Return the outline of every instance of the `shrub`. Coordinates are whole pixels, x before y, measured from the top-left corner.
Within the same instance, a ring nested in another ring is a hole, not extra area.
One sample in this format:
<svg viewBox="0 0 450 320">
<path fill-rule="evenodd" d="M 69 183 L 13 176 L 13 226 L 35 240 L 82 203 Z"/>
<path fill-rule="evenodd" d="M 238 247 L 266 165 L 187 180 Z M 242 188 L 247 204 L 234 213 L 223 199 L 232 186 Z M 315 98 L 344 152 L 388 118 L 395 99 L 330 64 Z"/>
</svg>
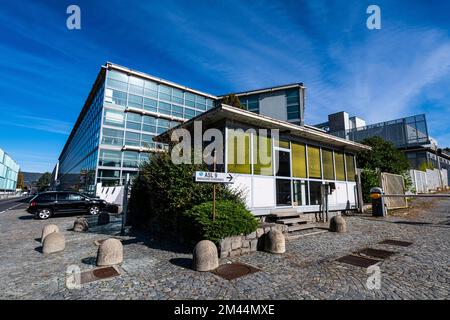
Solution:
<svg viewBox="0 0 450 320">
<path fill-rule="evenodd" d="M 193 180 L 193 173 L 198 170 L 207 171 L 206 165 L 194 164 L 174 164 L 171 160 L 170 155 L 166 153 L 160 153 L 152 156 L 149 162 L 144 164 L 140 169 L 139 173 L 133 183 L 129 205 L 129 222 L 135 227 L 171 233 L 183 233 L 185 229 L 189 228 L 189 222 L 183 217 L 183 213 L 196 205 L 212 200 L 213 185 L 209 183 L 195 183 Z M 223 185 L 216 185 L 216 199 L 221 199 L 231 200 L 243 204 L 240 193 L 232 190 Z"/>
<path fill-rule="evenodd" d="M 376 170 L 366 169 L 361 171 L 361 180 L 362 186 L 363 200 L 366 204 L 367 203 L 371 202 L 370 193 L 370 189 L 374 187 L 380 187 L 378 173 Z"/>
<path fill-rule="evenodd" d="M 202 239 L 207 239 L 217 243 L 219 240 L 229 236 L 233 236 L 243 234 L 247 234 L 255 231 L 259 225 L 258 221 L 245 207 L 242 203 L 230 201 L 216 201 L 216 211 L 215 220 L 212 219 L 213 205 L 212 200 L 195 206 L 184 213 L 185 217 L 190 220 L 193 228 L 196 232 L 199 240 Z"/>
</svg>

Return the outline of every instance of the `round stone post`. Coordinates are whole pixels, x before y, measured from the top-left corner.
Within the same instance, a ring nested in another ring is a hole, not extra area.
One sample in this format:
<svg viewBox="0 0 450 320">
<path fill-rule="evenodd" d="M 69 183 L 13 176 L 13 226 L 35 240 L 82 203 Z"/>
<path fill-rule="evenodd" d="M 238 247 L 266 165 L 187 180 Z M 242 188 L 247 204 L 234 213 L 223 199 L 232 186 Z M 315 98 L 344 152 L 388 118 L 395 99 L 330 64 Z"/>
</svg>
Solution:
<svg viewBox="0 0 450 320">
<path fill-rule="evenodd" d="M 119 239 L 110 238 L 101 243 L 98 249 L 97 256 L 97 266 L 110 266 L 119 264 L 123 262 L 123 248 L 122 244 Z"/>
<path fill-rule="evenodd" d="M 44 238 L 43 245 L 43 250 L 42 250 L 44 254 L 49 254 L 59 252 L 64 250 L 65 248 L 65 238 L 63 234 L 59 232 L 53 232 L 48 235 Z"/>
<path fill-rule="evenodd" d="M 333 216 L 330 220 L 330 231 L 340 233 L 344 233 L 347 231 L 346 222 L 344 218 L 340 215 L 335 215 L 337 216 Z"/>
<path fill-rule="evenodd" d="M 218 257 L 218 253 L 216 245 L 212 242 L 208 240 L 201 240 L 195 247 L 193 253 L 193 269 L 197 271 L 210 271 L 215 269 L 219 266 Z"/>
<path fill-rule="evenodd" d="M 51 224 L 44 226 L 44 227 L 41 234 L 41 244 L 43 244 L 45 237 L 50 234 L 54 232 L 59 232 L 59 229 L 57 225 L 53 224 Z"/>
<path fill-rule="evenodd" d="M 264 242 L 265 244 L 265 251 L 278 254 L 285 253 L 286 249 L 285 244 L 285 238 L 283 234 L 280 230 L 271 230 L 264 236 L 266 237 Z"/>
</svg>

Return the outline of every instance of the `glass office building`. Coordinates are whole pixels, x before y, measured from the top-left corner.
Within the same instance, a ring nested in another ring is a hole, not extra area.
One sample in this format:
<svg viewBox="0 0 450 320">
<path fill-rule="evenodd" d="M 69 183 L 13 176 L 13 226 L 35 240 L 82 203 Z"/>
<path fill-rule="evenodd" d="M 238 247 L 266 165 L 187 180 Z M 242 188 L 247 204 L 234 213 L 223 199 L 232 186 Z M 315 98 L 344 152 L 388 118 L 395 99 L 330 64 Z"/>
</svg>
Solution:
<svg viewBox="0 0 450 320">
<path fill-rule="evenodd" d="M 165 145 L 153 141 L 153 137 L 180 123 L 212 108 L 217 97 L 111 63 L 107 63 L 100 71 L 85 104 L 65 145 L 53 173 L 55 188 L 61 190 L 75 189 L 90 194 L 95 194 L 98 182 L 103 186 L 114 186 L 122 184 L 127 175 L 131 178 L 137 174 L 140 164 L 149 159 L 153 152 L 159 152 L 165 149 Z"/>
<path fill-rule="evenodd" d="M 13 192 L 16 190 L 18 174 L 19 170 L 19 165 L 7 154 L 0 148 L 0 193 L 7 192 Z"/>
</svg>

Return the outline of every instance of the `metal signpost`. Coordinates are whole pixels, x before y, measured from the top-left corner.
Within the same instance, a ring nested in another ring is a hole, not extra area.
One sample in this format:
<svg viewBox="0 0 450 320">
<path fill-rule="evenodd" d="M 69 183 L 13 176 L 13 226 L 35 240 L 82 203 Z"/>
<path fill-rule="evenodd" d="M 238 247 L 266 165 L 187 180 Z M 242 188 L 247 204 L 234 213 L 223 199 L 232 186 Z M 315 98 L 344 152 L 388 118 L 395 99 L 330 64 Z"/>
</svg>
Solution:
<svg viewBox="0 0 450 320">
<path fill-rule="evenodd" d="M 213 183 L 213 222 L 215 219 L 215 215 L 216 193 L 216 185 L 214 185 L 218 183 L 229 184 L 233 184 L 235 179 L 235 176 L 229 173 L 212 172 L 204 171 L 196 171 L 194 176 L 194 180 L 195 182 L 204 183 Z"/>
<path fill-rule="evenodd" d="M 128 199 L 130 182 L 129 179 L 129 173 L 127 173 L 126 176 L 126 181 L 124 187 L 123 197 L 122 222 L 121 231 L 121 235 L 125 235 L 125 229 L 127 220 L 128 206 Z"/>
</svg>

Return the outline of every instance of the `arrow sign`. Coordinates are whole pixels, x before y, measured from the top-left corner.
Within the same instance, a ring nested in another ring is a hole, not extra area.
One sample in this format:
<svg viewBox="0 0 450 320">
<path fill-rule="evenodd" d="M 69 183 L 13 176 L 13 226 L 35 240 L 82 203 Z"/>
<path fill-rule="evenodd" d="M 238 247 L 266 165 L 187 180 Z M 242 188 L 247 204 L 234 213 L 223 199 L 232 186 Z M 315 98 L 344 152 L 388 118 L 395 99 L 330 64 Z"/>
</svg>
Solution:
<svg viewBox="0 0 450 320">
<path fill-rule="evenodd" d="M 196 171 L 195 174 L 195 182 L 219 183 L 230 183 L 230 184 L 234 183 L 235 176 L 229 173 L 212 172 L 200 171 Z"/>
</svg>

